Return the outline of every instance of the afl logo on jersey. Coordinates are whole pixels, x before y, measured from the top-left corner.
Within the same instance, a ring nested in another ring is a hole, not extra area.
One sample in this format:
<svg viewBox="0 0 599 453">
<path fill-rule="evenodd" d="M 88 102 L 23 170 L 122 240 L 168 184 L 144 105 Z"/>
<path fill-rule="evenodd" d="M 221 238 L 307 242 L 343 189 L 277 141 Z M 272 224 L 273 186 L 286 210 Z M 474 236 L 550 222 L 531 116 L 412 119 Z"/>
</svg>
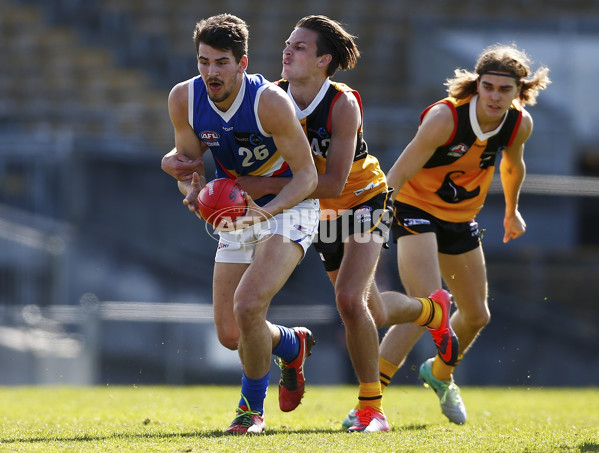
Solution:
<svg viewBox="0 0 599 453">
<path fill-rule="evenodd" d="M 206 142 L 212 142 L 217 141 L 220 137 L 218 133 L 211 131 L 205 131 L 200 134 L 201 141 L 202 140 Z"/>
<path fill-rule="evenodd" d="M 458 158 L 462 156 L 467 152 L 469 148 L 465 144 L 461 143 L 460 144 L 450 147 L 448 152 L 447 154 L 452 157 L 456 157 Z"/>
</svg>

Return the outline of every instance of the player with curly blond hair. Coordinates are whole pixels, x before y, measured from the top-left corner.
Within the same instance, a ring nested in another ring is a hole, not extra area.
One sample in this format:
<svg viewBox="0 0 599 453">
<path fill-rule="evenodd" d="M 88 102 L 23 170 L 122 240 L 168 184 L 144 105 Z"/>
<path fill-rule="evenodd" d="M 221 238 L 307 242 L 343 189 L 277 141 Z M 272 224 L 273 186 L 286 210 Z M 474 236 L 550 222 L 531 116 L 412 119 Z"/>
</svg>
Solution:
<svg viewBox="0 0 599 453">
<path fill-rule="evenodd" d="M 446 81 L 449 96 L 426 108 L 422 114 L 419 130 L 387 174 L 388 186 L 394 188 L 394 218 L 392 230 L 397 246 L 397 256 L 400 278 L 408 295 L 417 297 L 429 294 L 444 282 L 452 294 L 457 308 L 451 318 L 451 325 L 459 340 L 458 363 L 490 320 L 487 293 L 486 266 L 476 216 L 483 206 L 492 181 L 497 156 L 501 155 L 500 174 L 505 201 L 504 243 L 525 233 L 526 225 L 518 209 L 520 188 L 525 177 L 524 145 L 533 131 L 533 120 L 524 105 L 534 105 L 540 90 L 545 89 L 550 82 L 547 67 L 543 66 L 531 73 L 529 56 L 515 45 L 496 44 L 487 48 L 480 54 L 473 71 L 457 69 L 453 77 Z M 443 413 L 455 424 L 466 423 L 466 409 L 453 378 L 454 364 L 448 364 L 438 355 L 421 364 L 419 375 L 439 396 Z M 425 329 L 414 324 L 400 324 L 390 328 L 380 346 L 380 377 L 385 388 Z"/>
</svg>

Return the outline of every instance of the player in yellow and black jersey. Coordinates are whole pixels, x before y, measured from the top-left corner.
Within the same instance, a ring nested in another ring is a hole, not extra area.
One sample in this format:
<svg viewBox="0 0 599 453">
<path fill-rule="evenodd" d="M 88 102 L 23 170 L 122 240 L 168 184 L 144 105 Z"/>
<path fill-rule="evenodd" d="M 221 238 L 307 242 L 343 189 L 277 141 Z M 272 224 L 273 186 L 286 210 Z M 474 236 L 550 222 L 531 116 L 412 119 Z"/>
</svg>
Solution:
<svg viewBox="0 0 599 453">
<path fill-rule="evenodd" d="M 401 280 L 409 296 L 427 295 L 444 281 L 454 298 L 457 308 L 451 318 L 451 324 L 459 340 L 459 361 L 491 318 L 487 298 L 486 267 L 477 223 L 475 217 L 482 208 L 490 186 L 497 158 L 500 157 L 500 174 L 505 200 L 504 243 L 523 235 L 526 225 L 518 209 L 519 191 L 525 176 L 524 145 L 532 132 L 534 122 L 524 106 L 535 104 L 538 93 L 550 83 L 546 66 L 531 74 L 528 55 L 514 45 L 497 45 L 486 48 L 480 55 L 473 72 L 460 69 L 446 83 L 449 96 L 424 110 L 418 131 L 387 174 L 389 185 L 395 188 L 393 235 L 398 244 L 397 258 Z M 453 377 L 454 365 L 448 364 L 438 355 L 421 364 L 420 376 L 439 396 L 443 413 L 455 424 L 466 423 L 466 410 Z M 381 374 L 390 379 L 402 364 L 407 354 L 423 332 L 421 327 L 405 324 L 391 327 L 383 339 L 380 350 Z"/>
<path fill-rule="evenodd" d="M 442 105 L 447 106 L 454 120 L 455 126 L 450 138 L 446 143 L 438 147 L 416 175 L 404 183 L 397 193 L 396 201 L 415 206 L 444 221 L 458 223 L 471 221 L 478 213 L 483 205 L 493 178 L 496 156 L 513 145 L 523 118 L 523 110 L 515 99 L 507 110 L 497 129 L 484 133 L 472 115 L 477 105 L 478 95 L 471 95 L 464 99 L 446 98 L 427 108 L 422 115 L 423 120 L 432 108 Z M 408 229 L 410 225 L 402 225 Z"/>
<path fill-rule="evenodd" d="M 363 137 L 361 118 L 363 113 L 362 108 L 362 103 L 359 93 L 345 84 L 332 81 L 327 77 L 322 84 L 316 97 L 304 110 L 296 104 L 296 112 L 305 131 L 312 149 L 315 163 L 319 174 L 326 174 L 328 150 L 331 144 L 333 117 L 333 112 L 337 101 L 348 95 L 356 99 L 351 101 L 358 104 L 360 115 L 360 123 L 355 134 L 355 148 L 351 165 L 346 181 L 339 196 L 332 198 L 320 198 L 320 204 L 324 219 L 333 219 L 339 216 L 345 210 L 354 208 L 380 194 L 387 194 L 386 178 L 376 158 L 368 153 L 368 146 Z M 283 89 L 288 92 L 293 100 L 288 81 L 284 79 L 276 83 Z"/>
<path fill-rule="evenodd" d="M 324 16 L 307 16 L 299 21 L 287 40 L 283 55 L 282 80 L 277 83 L 291 98 L 309 141 L 319 175 L 317 188 L 311 196 L 320 199 L 322 213 L 318 236 L 314 245 L 335 288 L 336 303 L 346 329 L 347 346 L 360 386 L 357 405 L 353 411 L 354 418 L 343 426 L 351 432 L 385 431 L 389 429 L 382 407 L 382 393 L 378 370 L 378 327 L 404 322 L 415 322 L 429 327 L 437 344 L 448 345 L 444 350 L 446 359 L 451 363 L 457 358 L 457 339 L 448 326 L 448 317 L 442 314 L 449 311 L 449 296 L 445 293 L 436 294 L 439 300 L 410 298 L 401 293 L 389 292 L 382 298 L 374 281 L 374 274 L 382 246 L 387 240 L 391 217 L 386 179 L 377 159 L 369 153 L 363 134 L 363 116 L 362 101 L 357 91 L 344 84 L 330 80 L 338 69 L 351 69 L 360 55 L 353 38 L 339 23 Z M 259 191 L 254 195 L 249 178 L 242 178 L 241 182 L 253 196 L 261 196 Z M 374 319 L 368 305 L 376 307 Z"/>
</svg>

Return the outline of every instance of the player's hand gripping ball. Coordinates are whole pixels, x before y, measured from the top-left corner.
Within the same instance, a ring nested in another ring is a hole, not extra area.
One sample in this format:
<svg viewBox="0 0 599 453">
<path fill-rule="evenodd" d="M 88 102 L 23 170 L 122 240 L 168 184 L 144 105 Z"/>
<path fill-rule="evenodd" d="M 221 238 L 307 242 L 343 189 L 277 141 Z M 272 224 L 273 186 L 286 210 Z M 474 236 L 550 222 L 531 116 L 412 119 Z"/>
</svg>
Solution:
<svg viewBox="0 0 599 453">
<path fill-rule="evenodd" d="M 197 203 L 198 209 L 203 219 L 216 228 L 224 221 L 229 224 L 239 217 L 246 213 L 247 205 L 244 194 L 246 194 L 241 187 L 235 180 L 228 178 L 219 178 L 209 182 L 203 187 L 198 196 Z"/>
</svg>

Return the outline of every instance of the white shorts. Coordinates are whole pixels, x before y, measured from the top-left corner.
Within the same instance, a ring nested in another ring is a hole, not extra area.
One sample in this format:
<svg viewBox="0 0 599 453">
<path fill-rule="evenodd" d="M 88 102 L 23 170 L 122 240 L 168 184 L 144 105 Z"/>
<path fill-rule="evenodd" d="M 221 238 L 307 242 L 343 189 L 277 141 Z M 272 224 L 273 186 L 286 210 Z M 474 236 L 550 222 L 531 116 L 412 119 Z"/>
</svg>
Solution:
<svg viewBox="0 0 599 453">
<path fill-rule="evenodd" d="M 311 244 L 318 230 L 320 213 L 319 203 L 318 199 L 306 199 L 292 208 L 286 210 L 272 218 L 243 229 L 230 232 L 221 232 L 218 248 L 215 257 L 215 262 L 232 263 L 252 263 L 256 245 L 274 234 L 280 235 L 292 242 L 299 244 L 303 249 L 304 255 Z"/>
</svg>

